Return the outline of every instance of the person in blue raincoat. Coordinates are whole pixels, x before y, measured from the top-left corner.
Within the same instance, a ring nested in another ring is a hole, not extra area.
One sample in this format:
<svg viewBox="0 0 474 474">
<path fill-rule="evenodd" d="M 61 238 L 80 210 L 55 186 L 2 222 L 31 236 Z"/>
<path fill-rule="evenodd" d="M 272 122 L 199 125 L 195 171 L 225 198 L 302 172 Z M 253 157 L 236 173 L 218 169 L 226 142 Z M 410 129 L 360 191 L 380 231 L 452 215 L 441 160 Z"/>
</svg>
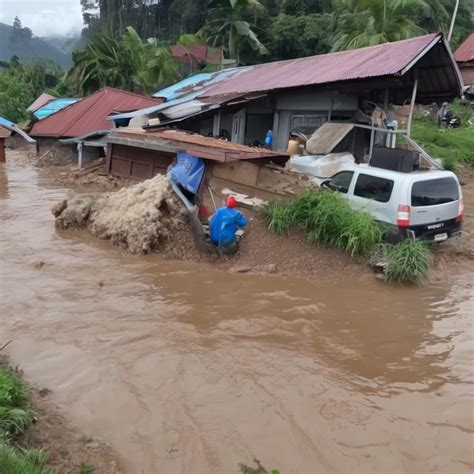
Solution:
<svg viewBox="0 0 474 474">
<path fill-rule="evenodd" d="M 247 226 L 248 222 L 244 215 L 235 209 L 236 205 L 236 201 L 234 196 L 228 196 L 226 206 L 217 210 L 210 220 L 210 234 L 212 243 L 218 247 L 222 253 L 234 253 L 237 249 L 237 240 L 236 233 L 239 228 L 243 228 Z"/>
</svg>

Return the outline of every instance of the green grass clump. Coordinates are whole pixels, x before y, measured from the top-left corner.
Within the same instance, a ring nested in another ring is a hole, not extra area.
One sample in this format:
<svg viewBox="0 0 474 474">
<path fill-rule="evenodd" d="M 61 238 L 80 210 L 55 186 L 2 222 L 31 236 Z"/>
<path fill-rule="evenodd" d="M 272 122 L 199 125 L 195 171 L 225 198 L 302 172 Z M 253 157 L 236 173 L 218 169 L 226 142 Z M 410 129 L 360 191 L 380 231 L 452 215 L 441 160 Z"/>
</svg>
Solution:
<svg viewBox="0 0 474 474">
<path fill-rule="evenodd" d="M 4 441 L 0 440 L 0 465 L 2 474 L 55 474 L 54 470 L 46 466 L 48 459 L 45 453 L 37 449 L 25 450 L 14 448 Z"/>
<path fill-rule="evenodd" d="M 415 284 L 426 279 L 428 275 L 428 270 L 432 260 L 432 256 L 427 244 L 421 241 L 415 241 L 407 239 L 396 245 L 386 244 L 382 244 L 382 252 L 389 262 L 384 272 L 384 280 L 389 283 L 395 284 L 408 285 Z"/>
<path fill-rule="evenodd" d="M 458 128 L 439 128 L 435 122 L 429 118 L 422 118 L 414 121 L 412 128 L 412 138 L 417 142 L 434 158 L 441 159 L 445 168 L 454 171 L 460 163 L 465 163 L 474 166 L 474 127 L 465 126 Z"/>
<path fill-rule="evenodd" d="M 263 209 L 262 213 L 266 224 L 271 231 L 280 235 L 289 233 L 290 230 L 294 223 L 292 211 L 288 203 L 278 200 L 274 200 L 269 202 L 267 206 Z"/>
<path fill-rule="evenodd" d="M 368 213 L 354 210 L 350 206 L 346 199 L 336 193 L 321 193 L 321 195 L 318 206 L 313 209 L 307 222 L 307 227 L 309 231 L 309 239 L 313 241 L 340 248 L 351 254 L 351 256 L 356 255 L 368 256 L 376 245 L 381 241 L 383 233 L 380 226 Z"/>
<path fill-rule="evenodd" d="M 288 233 L 296 225 L 302 226 L 308 234 L 308 238 L 312 241 L 344 249 L 352 255 L 369 255 L 373 249 L 382 239 L 383 229 L 368 213 L 354 210 L 350 206 L 346 199 L 336 193 L 320 192 L 313 190 L 308 190 L 300 196 L 288 202 L 274 201 L 270 202 L 263 212 L 264 219 L 269 229 L 279 234 Z"/>
<path fill-rule="evenodd" d="M 20 434 L 26 430 L 34 420 L 34 413 L 28 408 L 28 389 L 16 372 L 5 366 L 0 364 L 0 470 L 1 474 L 54 474 L 54 471 L 46 466 L 49 457 L 43 451 L 36 449 L 23 449 L 13 446 L 11 440 L 14 435 Z"/>
<path fill-rule="evenodd" d="M 34 420 L 34 415 L 32 411 L 27 408 L 28 394 L 28 389 L 16 373 L 4 366 L 0 366 L 0 434 L 15 434 L 23 432 Z"/>
</svg>

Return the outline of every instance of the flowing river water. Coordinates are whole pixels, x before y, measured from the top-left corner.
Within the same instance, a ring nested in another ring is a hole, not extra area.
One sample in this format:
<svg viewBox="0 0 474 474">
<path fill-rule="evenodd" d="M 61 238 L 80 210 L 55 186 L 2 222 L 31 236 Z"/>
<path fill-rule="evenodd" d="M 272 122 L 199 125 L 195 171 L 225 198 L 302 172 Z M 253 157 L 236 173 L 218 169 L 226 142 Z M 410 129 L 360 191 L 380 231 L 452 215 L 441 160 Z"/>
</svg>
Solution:
<svg viewBox="0 0 474 474">
<path fill-rule="evenodd" d="M 88 235 L 85 231 L 56 231 L 50 209 L 68 190 L 50 186 L 41 171 L 11 161 L 0 165 L 1 285 L 0 341 L 15 339 L 8 349 L 12 364 L 20 364 L 28 381 L 53 389 L 51 396 L 77 429 L 106 440 L 120 455 L 127 472 L 135 474 L 238 472 L 239 463 L 253 464 L 253 457 L 283 473 L 468 472 L 474 470 L 473 376 L 474 354 L 472 273 L 450 277 L 444 282 L 406 289 L 388 286 L 370 277 L 325 281 L 221 272 L 195 263 L 162 261 L 157 255 L 132 256 Z"/>
</svg>

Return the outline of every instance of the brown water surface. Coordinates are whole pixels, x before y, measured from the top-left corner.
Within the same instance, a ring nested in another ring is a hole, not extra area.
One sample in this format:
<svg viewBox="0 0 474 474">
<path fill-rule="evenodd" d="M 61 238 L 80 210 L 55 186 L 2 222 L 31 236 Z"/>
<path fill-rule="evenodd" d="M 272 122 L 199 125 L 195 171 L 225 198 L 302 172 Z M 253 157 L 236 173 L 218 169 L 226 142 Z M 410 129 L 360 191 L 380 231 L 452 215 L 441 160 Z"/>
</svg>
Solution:
<svg viewBox="0 0 474 474">
<path fill-rule="evenodd" d="M 121 455 L 128 472 L 135 474 L 237 472 L 239 463 L 251 464 L 254 456 L 269 468 L 278 468 L 281 473 L 467 472 L 474 470 L 472 286 L 473 273 L 460 275 L 441 284 L 409 289 L 392 288 L 369 277 L 342 284 L 335 279 L 322 282 L 303 279 L 225 273 L 192 263 L 161 261 L 157 255 L 138 257 L 129 255 L 80 231 L 56 232 L 50 209 L 68 191 L 48 186 L 46 176 L 32 168 L 19 166 L 12 152 L 6 165 L 0 165 L 1 287 L 0 341 L 15 338 L 8 351 L 13 364 L 20 364 L 28 380 L 53 389 L 52 397 L 81 432 L 103 438 Z"/>
</svg>

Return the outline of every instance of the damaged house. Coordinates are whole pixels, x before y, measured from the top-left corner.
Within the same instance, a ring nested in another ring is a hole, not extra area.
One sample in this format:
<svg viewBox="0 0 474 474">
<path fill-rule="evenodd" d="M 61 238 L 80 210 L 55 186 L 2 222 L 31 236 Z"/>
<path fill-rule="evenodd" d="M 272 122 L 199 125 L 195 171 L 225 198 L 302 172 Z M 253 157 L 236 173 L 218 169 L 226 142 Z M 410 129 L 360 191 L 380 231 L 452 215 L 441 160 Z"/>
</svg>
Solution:
<svg viewBox="0 0 474 474">
<path fill-rule="evenodd" d="M 29 134 L 37 140 L 37 152 L 41 155 L 50 154 L 60 160 L 77 160 L 80 166 L 85 161 L 105 156 L 105 144 L 102 139 L 115 124 L 106 118 L 113 112 L 133 111 L 161 103 L 162 99 L 148 97 L 108 87 L 106 87 L 80 100 L 75 99 L 64 107 L 46 116 L 33 124 Z M 43 109 L 48 107 L 56 101 L 48 101 L 33 113 L 37 113 Z"/>
<path fill-rule="evenodd" d="M 457 65 L 447 42 L 440 32 L 411 39 L 364 48 L 297 59 L 230 69 L 208 74 L 201 72 L 155 94 L 164 103 L 133 112 L 115 115 L 111 120 L 129 121 L 131 127 L 175 127 L 208 136 L 221 137 L 240 144 L 259 145 L 264 144 L 267 131 L 272 130 L 272 149 L 287 149 L 289 133 L 297 128 L 308 136 L 327 121 L 371 123 L 371 115 L 376 104 L 389 116 L 391 104 L 422 103 L 450 100 L 461 95 L 463 82 Z M 356 137 L 354 145 L 357 156 L 359 140 L 363 144 L 367 133 L 362 133 L 362 138 Z"/>
<path fill-rule="evenodd" d="M 312 154 L 347 152 L 358 162 L 369 161 L 375 145 L 393 146 L 398 132 L 409 136 L 414 104 L 450 100 L 461 95 L 463 85 L 460 73 L 448 44 L 440 32 L 402 41 L 335 53 L 193 75 L 154 94 L 163 102 L 137 111 L 110 115 L 108 119 L 124 127 L 110 133 L 107 138 L 107 170 L 110 174 L 145 179 L 166 171 L 178 155 L 178 164 L 189 156 L 201 160 L 206 170 L 194 191 L 199 202 L 219 184 L 222 192 L 226 183 L 235 191 L 267 198 L 292 194 L 305 184 L 296 175 L 274 164 L 283 165 L 294 152 L 289 147 L 289 135 L 295 131 L 310 138 L 307 149 Z M 396 123 L 387 128 L 390 121 L 392 104 L 411 104 L 411 111 L 406 130 L 397 130 Z M 279 180 L 271 179 L 277 172 Z M 193 167 L 188 160 L 188 169 Z"/>
</svg>

